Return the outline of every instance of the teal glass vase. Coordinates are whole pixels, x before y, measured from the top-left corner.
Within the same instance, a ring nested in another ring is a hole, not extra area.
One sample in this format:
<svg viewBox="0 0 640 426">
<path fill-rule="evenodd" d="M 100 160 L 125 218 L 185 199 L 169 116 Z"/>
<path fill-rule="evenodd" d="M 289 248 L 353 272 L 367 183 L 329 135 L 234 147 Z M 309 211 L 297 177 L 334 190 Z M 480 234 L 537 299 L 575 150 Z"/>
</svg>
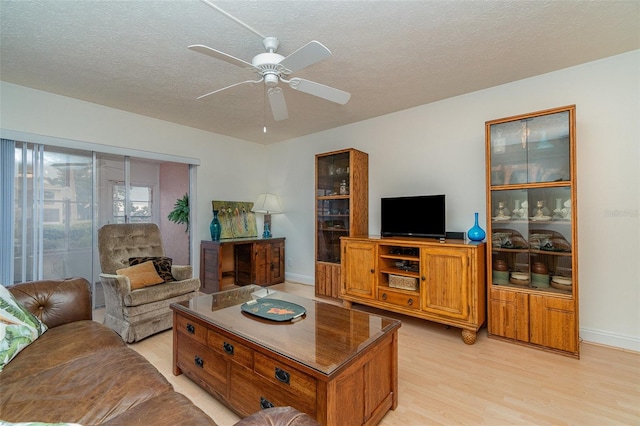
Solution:
<svg viewBox="0 0 640 426">
<path fill-rule="evenodd" d="M 486 235 L 485 231 L 479 226 L 478 221 L 478 212 L 475 212 L 475 223 L 473 227 L 468 230 L 467 235 L 468 239 L 472 241 L 482 241 L 485 239 Z"/>
<path fill-rule="evenodd" d="M 213 210 L 213 218 L 210 225 L 210 232 L 212 241 L 219 241 L 221 236 L 221 224 L 218 218 L 218 210 Z"/>
</svg>

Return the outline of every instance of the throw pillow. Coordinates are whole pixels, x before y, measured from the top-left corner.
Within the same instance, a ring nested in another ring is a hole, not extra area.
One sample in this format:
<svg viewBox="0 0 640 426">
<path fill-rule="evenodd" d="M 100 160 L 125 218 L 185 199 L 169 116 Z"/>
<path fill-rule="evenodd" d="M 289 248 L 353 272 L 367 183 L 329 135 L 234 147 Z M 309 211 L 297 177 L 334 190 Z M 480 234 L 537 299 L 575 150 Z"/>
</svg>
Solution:
<svg viewBox="0 0 640 426">
<path fill-rule="evenodd" d="M 164 282 L 171 282 L 176 280 L 171 273 L 172 259 L 168 257 L 130 257 L 129 260 L 129 265 L 132 266 L 143 263 L 148 261 L 152 261 L 155 268 L 159 276 L 163 278 Z"/>
<path fill-rule="evenodd" d="M 47 330 L 47 326 L 17 301 L 9 291 L 2 284 L 0 287 L 0 371 L 23 349 L 34 341 Z"/>
<path fill-rule="evenodd" d="M 119 269 L 115 272 L 119 275 L 123 275 L 128 277 L 130 281 L 131 291 L 145 287 L 163 283 L 164 281 L 157 273 L 151 261 L 143 263 L 125 268 Z"/>
</svg>

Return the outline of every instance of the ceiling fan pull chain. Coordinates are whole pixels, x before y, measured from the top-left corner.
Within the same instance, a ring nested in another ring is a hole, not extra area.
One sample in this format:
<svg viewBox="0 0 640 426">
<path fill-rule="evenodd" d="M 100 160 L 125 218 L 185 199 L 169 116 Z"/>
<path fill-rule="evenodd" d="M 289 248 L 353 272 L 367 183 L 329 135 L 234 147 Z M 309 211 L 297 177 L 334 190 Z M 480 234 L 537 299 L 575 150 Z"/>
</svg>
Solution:
<svg viewBox="0 0 640 426">
<path fill-rule="evenodd" d="M 261 39 L 265 39 L 266 37 L 251 27 L 220 8 L 219 6 L 215 5 L 207 0 L 200 0 L 204 3 L 213 8 L 230 19 L 244 27 L 260 37 Z"/>
</svg>

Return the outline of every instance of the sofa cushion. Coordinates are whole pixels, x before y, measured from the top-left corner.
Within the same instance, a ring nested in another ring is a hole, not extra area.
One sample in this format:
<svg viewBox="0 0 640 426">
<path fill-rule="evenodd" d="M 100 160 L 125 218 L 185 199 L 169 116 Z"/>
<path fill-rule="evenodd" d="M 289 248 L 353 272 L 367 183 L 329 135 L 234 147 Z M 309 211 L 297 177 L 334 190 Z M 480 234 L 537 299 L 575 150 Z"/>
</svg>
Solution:
<svg viewBox="0 0 640 426">
<path fill-rule="evenodd" d="M 21 351 L 33 342 L 47 330 L 47 326 L 18 302 L 5 286 L 0 285 L 0 371 Z"/>
<path fill-rule="evenodd" d="M 146 262 L 125 268 L 119 269 L 115 272 L 119 275 L 122 275 L 128 277 L 130 282 L 131 291 L 141 288 L 158 284 L 165 282 L 158 274 L 151 260 Z"/>
<path fill-rule="evenodd" d="M 153 264 L 159 276 L 166 282 L 171 282 L 176 281 L 171 272 L 172 266 L 172 259 L 168 257 L 130 257 L 129 260 L 129 265 L 132 266 L 143 263 L 149 261 L 153 262 Z"/>
<path fill-rule="evenodd" d="M 0 426 L 82 426 L 82 425 L 75 423 L 58 422 L 54 423 L 46 423 L 37 421 L 33 422 L 16 422 L 18 423 L 11 422 L 7 422 L 0 420 Z"/>
<path fill-rule="evenodd" d="M 21 421 L 25 419 L 41 419 L 48 422 L 71 422 L 89 425 L 99 424 L 114 418 L 141 403 L 173 390 L 168 381 L 146 360 L 136 352 L 121 344 L 120 347 L 106 349 L 84 357 L 72 359 L 13 383 L 3 383 L 0 399 L 0 410 L 5 421 Z M 38 351 L 43 358 L 47 354 Z"/>
<path fill-rule="evenodd" d="M 89 356 L 107 349 L 122 347 L 123 343 L 121 338 L 112 330 L 99 323 L 89 320 L 82 320 L 51 328 L 37 340 L 30 345 L 28 349 L 21 352 L 3 371 L 1 380 L 3 386 L 16 382 L 30 376 L 37 376 L 47 370 L 55 367 L 62 363 Z"/>
<path fill-rule="evenodd" d="M 49 329 L 71 322 L 92 319 L 92 310 L 90 284 L 86 279 L 79 277 L 74 278 L 42 280 L 22 283 L 7 287 L 19 303 L 45 323 Z"/>
<path fill-rule="evenodd" d="M 120 425 L 124 426 L 137 425 L 186 425 L 190 426 L 211 425 L 215 425 L 215 422 L 183 395 L 175 391 L 171 391 L 146 401 L 131 408 L 124 413 L 102 424 L 112 426 Z"/>
</svg>

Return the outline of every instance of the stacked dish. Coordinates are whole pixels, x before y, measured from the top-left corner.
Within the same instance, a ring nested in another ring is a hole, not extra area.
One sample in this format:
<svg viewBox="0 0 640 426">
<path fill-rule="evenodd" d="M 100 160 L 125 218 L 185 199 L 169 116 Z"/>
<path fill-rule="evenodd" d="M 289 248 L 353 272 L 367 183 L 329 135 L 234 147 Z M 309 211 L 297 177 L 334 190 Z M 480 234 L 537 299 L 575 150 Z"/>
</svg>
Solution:
<svg viewBox="0 0 640 426">
<path fill-rule="evenodd" d="M 529 274 L 521 272 L 512 272 L 511 274 L 510 283 L 517 285 L 524 286 L 528 286 L 529 284 Z"/>
<path fill-rule="evenodd" d="M 571 291 L 572 287 L 572 280 L 570 277 L 554 276 L 551 279 L 551 286 L 554 288 L 567 291 Z"/>
</svg>

